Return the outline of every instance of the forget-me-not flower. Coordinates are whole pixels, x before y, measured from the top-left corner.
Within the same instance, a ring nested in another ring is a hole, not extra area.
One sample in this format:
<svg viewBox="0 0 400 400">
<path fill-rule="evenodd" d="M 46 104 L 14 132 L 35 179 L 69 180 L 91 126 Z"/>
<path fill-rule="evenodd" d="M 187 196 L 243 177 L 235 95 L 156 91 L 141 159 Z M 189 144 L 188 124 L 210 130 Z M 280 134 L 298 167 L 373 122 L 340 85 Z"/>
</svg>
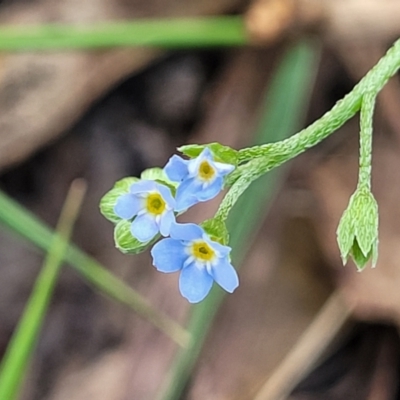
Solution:
<svg viewBox="0 0 400 400">
<path fill-rule="evenodd" d="M 180 270 L 179 287 L 181 293 L 190 303 L 197 303 L 204 299 L 210 291 L 214 281 L 224 289 L 231 293 L 236 289 L 239 283 L 237 274 L 229 259 L 229 255 L 231 248 L 223 245 L 211 239 L 200 226 L 191 223 L 187 224 L 180 224 L 174 223 L 171 228 L 170 234 L 170 238 L 163 239 L 154 245 L 151 251 L 153 259 L 153 264 L 159 271 L 167 273 L 175 272 Z"/>
<path fill-rule="evenodd" d="M 159 232 L 164 236 L 168 236 L 170 232 L 171 226 L 175 219 L 174 211 L 175 205 L 175 201 L 169 188 L 152 180 L 143 180 L 131 185 L 129 193 L 119 197 L 114 208 L 115 214 L 121 218 L 129 220 L 134 218 L 131 227 L 131 233 L 137 240 L 144 243 L 150 240 Z"/>
<path fill-rule="evenodd" d="M 233 171 L 235 167 L 234 165 L 214 161 L 211 151 L 206 147 L 199 156 L 191 160 L 186 160 L 176 155 L 172 156 L 163 170 L 171 181 L 180 182 L 176 194 L 176 205 L 175 210 L 179 212 L 185 210 L 196 203 L 206 201 L 215 197 L 222 190 L 224 176 Z"/>
</svg>

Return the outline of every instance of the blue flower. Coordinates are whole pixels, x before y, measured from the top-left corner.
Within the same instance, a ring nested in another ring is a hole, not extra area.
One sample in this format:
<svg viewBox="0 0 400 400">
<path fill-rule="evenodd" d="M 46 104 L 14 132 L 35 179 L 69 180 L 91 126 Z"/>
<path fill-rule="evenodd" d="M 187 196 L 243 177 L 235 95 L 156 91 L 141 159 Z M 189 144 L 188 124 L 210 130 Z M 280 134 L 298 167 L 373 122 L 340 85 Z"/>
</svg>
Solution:
<svg viewBox="0 0 400 400">
<path fill-rule="evenodd" d="M 115 214 L 120 218 L 129 220 L 134 218 L 131 227 L 131 233 L 137 240 L 144 243 L 149 241 L 159 232 L 164 236 L 169 236 L 171 226 L 175 219 L 174 211 L 175 201 L 169 188 L 154 181 L 148 180 L 143 180 L 131 185 L 129 193 L 119 197 L 114 208 Z"/>
<path fill-rule="evenodd" d="M 239 283 L 237 274 L 234 268 L 229 261 L 229 255 L 231 248 L 212 240 L 204 231 L 201 227 L 195 224 L 178 224 L 174 223 L 170 232 L 171 237 L 162 240 L 155 244 L 151 251 L 153 259 L 153 264 L 159 271 L 167 273 L 175 272 L 180 270 L 179 287 L 182 296 L 192 303 L 197 303 L 204 299 L 210 291 L 214 281 L 224 289 L 231 293 L 237 288 Z"/>
<path fill-rule="evenodd" d="M 175 210 L 180 212 L 199 202 L 207 201 L 215 197 L 222 190 L 224 176 L 228 174 L 234 170 L 235 166 L 230 164 L 222 163 L 214 161 L 211 151 L 206 147 L 197 158 L 190 160 L 185 160 L 180 157 L 175 155 L 171 157 L 164 169 L 165 173 L 171 181 L 180 182 L 176 194 L 176 205 Z"/>
</svg>

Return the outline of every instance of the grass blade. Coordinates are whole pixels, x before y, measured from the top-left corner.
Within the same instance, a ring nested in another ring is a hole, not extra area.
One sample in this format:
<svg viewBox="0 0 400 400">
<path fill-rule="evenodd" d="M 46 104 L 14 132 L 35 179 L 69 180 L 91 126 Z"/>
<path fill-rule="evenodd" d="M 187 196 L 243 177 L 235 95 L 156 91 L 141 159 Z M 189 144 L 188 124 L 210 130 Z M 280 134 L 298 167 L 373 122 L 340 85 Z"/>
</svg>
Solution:
<svg viewBox="0 0 400 400">
<path fill-rule="evenodd" d="M 147 46 L 169 48 L 224 46 L 235 46 L 244 45 L 247 41 L 243 19 L 238 16 L 229 16 L 225 17 L 191 18 L 182 19 L 138 20 L 127 22 L 102 23 L 79 25 L 48 24 L 38 25 L 19 25 L 0 26 L 0 50 L 13 51 L 22 50 L 66 49 L 89 48 L 99 48 L 123 46 Z"/>
<path fill-rule="evenodd" d="M 17 396 L 25 375 L 30 359 L 35 348 L 42 324 L 50 302 L 68 244 L 75 221 L 80 209 L 86 188 L 86 184 L 82 181 L 74 181 L 66 199 L 54 237 L 41 271 L 36 281 L 26 307 L 8 346 L 0 367 L 0 399 L 14 400 Z"/>
<path fill-rule="evenodd" d="M 94 259 L 89 256 L 73 245 L 69 245 L 65 257 L 65 261 L 75 268 L 93 287 L 117 301 L 128 306 L 144 318 L 151 322 L 178 344 L 185 347 L 188 343 L 190 336 L 187 331 L 174 321 L 162 313 L 155 309 L 139 294 L 122 281 L 116 277 Z M 43 250 L 48 251 L 53 239 L 53 233 L 48 227 L 27 210 L 15 202 L 4 193 L 0 191 L 0 222 L 11 230 Z"/>
<path fill-rule="evenodd" d="M 308 42 L 301 42 L 289 50 L 281 62 L 272 83 L 263 108 L 263 117 L 261 121 L 256 140 L 256 144 L 283 139 L 293 133 L 301 125 L 317 65 L 316 48 Z M 252 184 L 232 211 L 229 217 L 230 246 L 232 246 L 232 258 L 236 266 L 241 264 L 251 243 L 251 239 L 262 221 L 260 215 L 266 212 L 266 206 L 270 203 L 282 175 L 282 169 L 272 172 Z M 203 302 L 193 307 L 188 329 L 192 336 L 191 347 L 179 351 L 161 390 L 159 394 L 159 399 L 166 400 L 176 400 L 180 398 L 194 366 L 214 317 L 225 294 L 221 289 L 215 288 Z"/>
</svg>

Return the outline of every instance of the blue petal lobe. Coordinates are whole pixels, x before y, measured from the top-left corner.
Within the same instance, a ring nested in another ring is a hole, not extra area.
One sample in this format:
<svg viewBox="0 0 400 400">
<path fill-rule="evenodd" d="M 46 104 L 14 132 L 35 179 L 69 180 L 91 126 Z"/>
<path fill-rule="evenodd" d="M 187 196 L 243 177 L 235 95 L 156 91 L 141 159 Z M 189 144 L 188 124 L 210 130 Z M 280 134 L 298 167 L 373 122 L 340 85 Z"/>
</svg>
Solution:
<svg viewBox="0 0 400 400">
<path fill-rule="evenodd" d="M 173 197 L 169 188 L 161 184 L 159 184 L 157 183 L 156 185 L 159 192 L 167 204 L 170 208 L 174 208 L 175 206 L 175 200 Z"/>
<path fill-rule="evenodd" d="M 171 226 L 170 232 L 170 236 L 175 239 L 187 241 L 191 241 L 202 238 L 204 231 L 201 227 L 193 223 L 188 223 L 182 224 L 174 222 Z"/>
<path fill-rule="evenodd" d="M 162 236 L 168 236 L 170 233 L 171 226 L 172 224 L 175 220 L 175 216 L 173 212 L 174 211 L 168 211 L 161 217 L 159 229 Z"/>
<path fill-rule="evenodd" d="M 213 155 L 211 151 L 207 146 L 200 154 L 198 157 L 203 160 L 205 159 L 213 161 Z"/>
<path fill-rule="evenodd" d="M 179 186 L 176 193 L 176 201 L 175 210 L 179 212 L 185 210 L 198 202 L 197 196 L 198 192 L 202 190 L 201 183 L 192 178 L 193 179 L 188 179 L 182 182 Z"/>
<path fill-rule="evenodd" d="M 138 216 L 133 220 L 131 227 L 131 233 L 138 241 L 142 242 L 146 242 L 152 239 L 158 232 L 158 226 L 155 220 L 151 217 L 145 214 Z"/>
<path fill-rule="evenodd" d="M 195 303 L 199 302 L 205 298 L 209 292 L 211 288 L 213 283 L 213 279 L 208 273 L 205 268 L 199 268 L 193 263 L 182 269 L 180 276 L 179 283 L 179 288 L 182 295 L 184 297 L 191 303 Z"/>
<path fill-rule="evenodd" d="M 114 207 L 114 211 L 117 216 L 123 219 L 130 219 L 137 214 L 140 209 L 142 208 L 142 204 L 141 200 L 137 198 L 133 195 L 128 193 L 119 197 Z"/>
<path fill-rule="evenodd" d="M 180 212 L 182 212 L 186 210 L 192 206 L 200 202 L 198 200 L 196 197 L 192 196 L 188 196 L 186 197 L 182 197 L 176 202 L 175 211 Z"/>
<path fill-rule="evenodd" d="M 223 182 L 223 178 L 221 177 L 217 177 L 214 181 L 214 182 L 204 189 L 203 189 L 197 193 L 197 197 L 199 201 L 206 201 L 211 199 L 215 197 L 222 189 Z"/>
<path fill-rule="evenodd" d="M 231 293 L 238 287 L 239 283 L 238 276 L 235 269 L 229 262 L 226 258 L 222 258 L 216 266 L 212 267 L 211 272 L 214 279 L 223 289 Z"/>
<path fill-rule="evenodd" d="M 151 251 L 151 254 L 153 258 L 153 264 L 157 270 L 166 273 L 175 272 L 181 269 L 188 256 L 185 252 L 184 245 L 180 241 L 169 238 L 160 241 L 154 245 Z"/>
<path fill-rule="evenodd" d="M 214 162 L 214 165 L 218 172 L 220 176 L 224 176 L 228 174 L 234 170 L 236 166 L 229 164 L 217 162 Z"/>
<path fill-rule="evenodd" d="M 181 181 L 187 176 L 188 172 L 188 161 L 187 161 L 176 155 L 173 155 L 168 162 L 164 168 L 164 170 L 169 179 L 172 181 L 180 182 Z"/>
<path fill-rule="evenodd" d="M 220 257 L 224 257 L 228 255 L 231 251 L 231 247 L 223 245 L 217 242 L 210 239 L 207 234 L 207 236 L 204 239 L 214 250 L 218 252 Z"/>
<path fill-rule="evenodd" d="M 138 193 L 142 193 L 152 191 L 156 189 L 156 185 L 154 181 L 148 180 L 142 180 L 140 181 L 135 183 L 131 185 L 130 189 L 130 193 L 134 194 Z"/>
</svg>

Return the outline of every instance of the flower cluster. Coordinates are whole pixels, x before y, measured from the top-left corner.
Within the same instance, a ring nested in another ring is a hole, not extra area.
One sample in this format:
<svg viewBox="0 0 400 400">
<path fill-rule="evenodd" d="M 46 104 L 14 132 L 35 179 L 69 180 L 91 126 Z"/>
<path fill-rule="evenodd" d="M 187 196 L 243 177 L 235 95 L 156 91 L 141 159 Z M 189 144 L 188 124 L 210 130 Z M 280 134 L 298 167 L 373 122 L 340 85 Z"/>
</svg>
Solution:
<svg viewBox="0 0 400 400">
<path fill-rule="evenodd" d="M 141 250 L 161 236 L 165 237 L 152 247 L 153 264 L 159 271 L 167 273 L 180 271 L 179 288 L 182 295 L 191 303 L 196 303 L 204 299 L 209 292 L 214 281 L 228 292 L 233 292 L 238 285 L 238 276 L 230 261 L 229 255 L 231 248 L 220 243 L 209 235 L 202 227 L 194 224 L 180 224 L 175 221 L 176 214 L 185 211 L 195 204 L 212 199 L 222 190 L 225 176 L 234 170 L 235 166 L 227 163 L 216 161 L 210 149 L 205 148 L 197 157 L 187 160 L 175 155 L 171 158 L 162 171 L 152 176 L 143 173 L 141 180 L 132 177 L 128 185 L 120 181 L 103 199 L 100 207 L 105 216 L 116 223 L 116 242 L 119 233 L 124 239 L 128 235 L 137 242 L 135 246 Z M 108 208 L 112 203 L 112 211 Z M 119 248 L 124 251 L 123 244 Z"/>
</svg>

